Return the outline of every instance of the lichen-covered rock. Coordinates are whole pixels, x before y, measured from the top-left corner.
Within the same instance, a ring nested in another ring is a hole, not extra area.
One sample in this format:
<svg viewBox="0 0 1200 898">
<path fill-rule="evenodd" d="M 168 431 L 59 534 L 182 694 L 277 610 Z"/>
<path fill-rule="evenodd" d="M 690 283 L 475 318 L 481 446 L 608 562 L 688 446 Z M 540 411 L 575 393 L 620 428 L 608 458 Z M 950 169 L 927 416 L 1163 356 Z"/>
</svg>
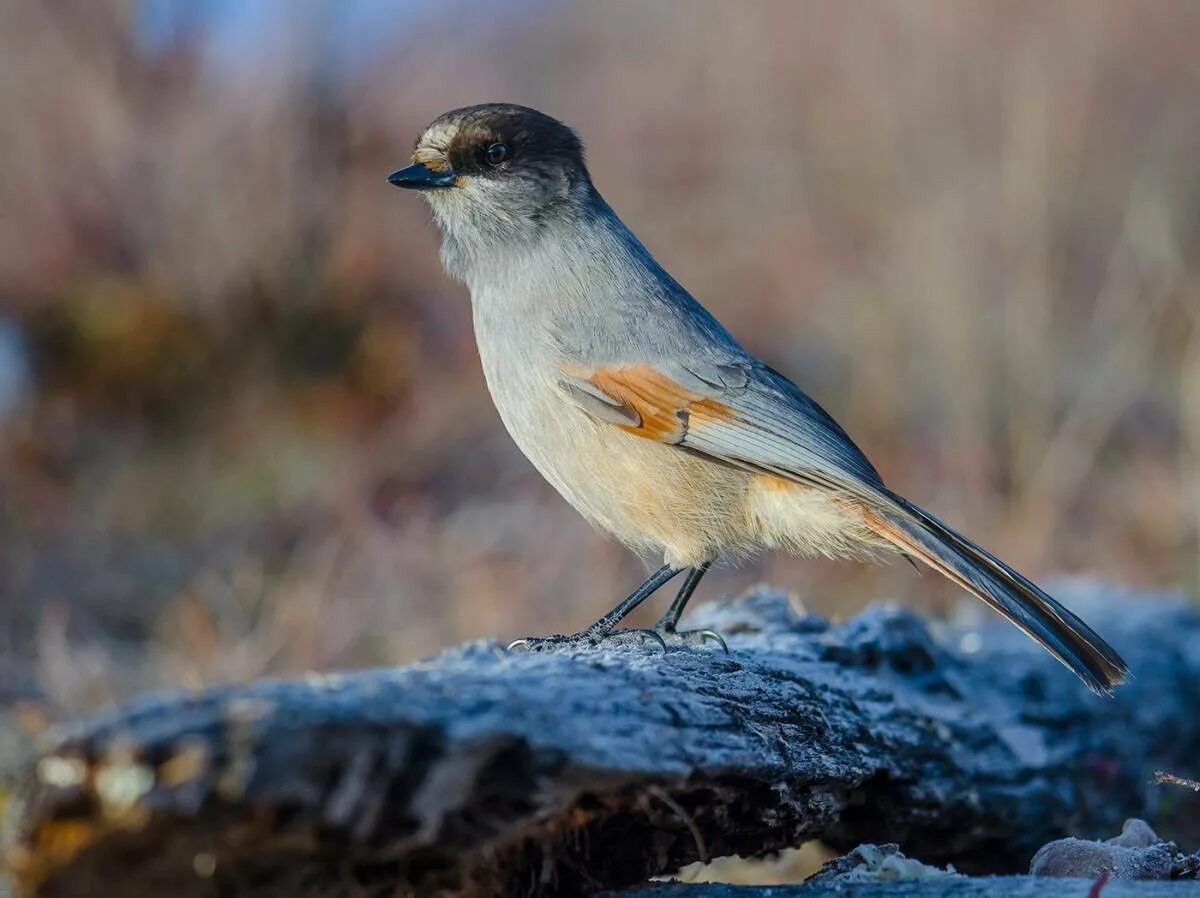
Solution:
<svg viewBox="0 0 1200 898">
<path fill-rule="evenodd" d="M 819 871 L 806 881 L 810 883 L 838 884 L 956 878 L 960 876 L 951 865 L 944 869 L 906 857 L 896 844 L 863 844 L 844 855 L 826 862 Z"/>
<path fill-rule="evenodd" d="M 877 607 L 841 623 L 798 614 L 786 597 L 764 588 L 744 599 L 699 606 L 687 624 L 724 631 L 731 650 L 618 648 L 558 653 L 508 654 L 492 643 L 473 643 L 411 667 L 248 684 L 195 693 L 152 696 L 65 728 L 47 740 L 11 803 L 5 860 L 26 894 L 46 898 L 212 898 L 287 898 L 411 894 L 578 896 L 636 884 L 709 856 L 763 854 L 815 838 L 840 851 L 864 843 L 898 842 L 911 856 L 971 873 L 1024 869 L 1036 848 L 1069 832 L 1091 837 L 1113 831 L 1125 817 L 1160 812 L 1162 787 L 1151 783 L 1156 769 L 1200 776 L 1200 614 L 1188 601 L 1082 589 L 1057 591 L 1124 655 L 1138 676 L 1111 700 L 1091 695 L 1049 656 L 1010 625 L 938 632 L 899 608 Z M 855 885 L 918 894 L 923 880 Z M 1168 824 L 1181 842 L 1194 838 L 1187 818 Z M 965 896 L 973 879 L 942 882 Z M 912 869 L 881 857 L 879 869 Z"/>
<path fill-rule="evenodd" d="M 1200 870 L 1200 855 L 1185 856 L 1174 843 L 1161 840 L 1145 821 L 1134 818 L 1126 821 L 1120 835 L 1105 841 L 1091 841 L 1074 838 L 1067 838 L 1048 843 L 1036 853 L 1031 863 L 1030 873 L 1036 876 L 1094 878 L 1106 872 L 1113 878 L 1131 880 L 1155 880 L 1195 878 Z"/>
</svg>

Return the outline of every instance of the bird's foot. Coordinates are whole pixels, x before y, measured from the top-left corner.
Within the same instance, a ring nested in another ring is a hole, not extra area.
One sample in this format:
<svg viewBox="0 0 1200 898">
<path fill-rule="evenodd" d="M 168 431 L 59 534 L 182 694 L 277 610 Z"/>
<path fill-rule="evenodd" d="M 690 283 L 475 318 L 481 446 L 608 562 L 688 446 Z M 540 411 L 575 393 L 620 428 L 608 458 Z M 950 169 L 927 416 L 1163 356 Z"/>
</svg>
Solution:
<svg viewBox="0 0 1200 898">
<path fill-rule="evenodd" d="M 666 645 L 681 646 L 703 646 L 711 641 L 717 645 L 728 655 L 729 649 L 724 638 L 716 631 L 709 629 L 702 629 L 679 631 L 670 625 L 660 624 L 654 628 L 654 632 L 658 633 Z"/>
<path fill-rule="evenodd" d="M 655 630 L 637 629 L 623 629 L 602 633 L 586 630 L 572 635 L 554 635 L 543 637 L 523 637 L 508 644 L 507 650 L 542 653 L 547 652 L 569 652 L 602 648 L 641 648 L 649 646 L 656 646 L 665 652 L 667 644 L 663 634 Z"/>
</svg>

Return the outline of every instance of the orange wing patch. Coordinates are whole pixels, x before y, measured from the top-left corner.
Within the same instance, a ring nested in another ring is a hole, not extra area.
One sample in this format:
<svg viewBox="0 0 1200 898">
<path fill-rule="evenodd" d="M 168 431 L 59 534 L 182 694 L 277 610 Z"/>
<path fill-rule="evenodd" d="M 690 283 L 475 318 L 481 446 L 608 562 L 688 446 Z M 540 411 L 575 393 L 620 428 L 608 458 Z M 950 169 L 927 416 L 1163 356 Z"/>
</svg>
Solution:
<svg viewBox="0 0 1200 898">
<path fill-rule="evenodd" d="M 730 420 L 733 416 L 732 410 L 722 403 L 686 388 L 649 365 L 643 364 L 627 367 L 598 369 L 585 378 L 595 387 L 637 412 L 641 420 L 640 424 L 617 424 L 620 428 L 641 437 L 674 444 L 682 442 L 693 417 L 711 420 Z"/>
</svg>

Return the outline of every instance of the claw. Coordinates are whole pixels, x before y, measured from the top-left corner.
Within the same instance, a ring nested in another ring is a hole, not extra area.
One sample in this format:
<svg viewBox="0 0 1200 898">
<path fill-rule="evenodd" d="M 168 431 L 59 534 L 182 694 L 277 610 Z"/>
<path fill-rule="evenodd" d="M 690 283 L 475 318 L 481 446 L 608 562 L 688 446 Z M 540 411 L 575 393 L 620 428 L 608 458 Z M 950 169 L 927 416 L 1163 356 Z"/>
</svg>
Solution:
<svg viewBox="0 0 1200 898">
<path fill-rule="evenodd" d="M 725 640 L 720 633 L 710 629 L 703 629 L 698 631 L 705 641 L 710 639 L 719 645 L 725 654 L 729 654 L 729 649 Z"/>
<path fill-rule="evenodd" d="M 710 640 L 716 643 L 728 655 L 729 649 L 727 643 L 720 633 L 710 629 L 702 629 L 682 631 L 676 630 L 674 626 L 659 626 L 654 629 L 669 642 L 676 645 L 703 645 Z"/>
<path fill-rule="evenodd" d="M 632 631 L 623 631 L 628 632 L 636 633 L 641 636 L 644 643 L 646 637 L 649 637 L 656 641 L 663 652 L 667 652 L 667 644 L 661 634 L 653 630 L 636 630 Z"/>
<path fill-rule="evenodd" d="M 512 641 L 506 646 L 505 651 L 507 652 L 511 652 L 517 649 L 517 647 L 523 647 L 524 651 L 530 651 L 531 638 L 527 637 L 523 637 Z"/>
</svg>

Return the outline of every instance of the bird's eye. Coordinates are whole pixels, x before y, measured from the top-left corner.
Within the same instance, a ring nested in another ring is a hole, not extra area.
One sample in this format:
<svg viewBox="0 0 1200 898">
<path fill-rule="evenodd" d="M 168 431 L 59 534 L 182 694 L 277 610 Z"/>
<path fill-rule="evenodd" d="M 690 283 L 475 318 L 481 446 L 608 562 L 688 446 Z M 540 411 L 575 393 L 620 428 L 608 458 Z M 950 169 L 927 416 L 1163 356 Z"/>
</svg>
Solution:
<svg viewBox="0 0 1200 898">
<path fill-rule="evenodd" d="M 502 142 L 497 142 L 488 146 L 485 152 L 485 157 L 488 164 L 492 166 L 498 166 L 507 158 L 509 150 L 508 145 Z"/>
</svg>

